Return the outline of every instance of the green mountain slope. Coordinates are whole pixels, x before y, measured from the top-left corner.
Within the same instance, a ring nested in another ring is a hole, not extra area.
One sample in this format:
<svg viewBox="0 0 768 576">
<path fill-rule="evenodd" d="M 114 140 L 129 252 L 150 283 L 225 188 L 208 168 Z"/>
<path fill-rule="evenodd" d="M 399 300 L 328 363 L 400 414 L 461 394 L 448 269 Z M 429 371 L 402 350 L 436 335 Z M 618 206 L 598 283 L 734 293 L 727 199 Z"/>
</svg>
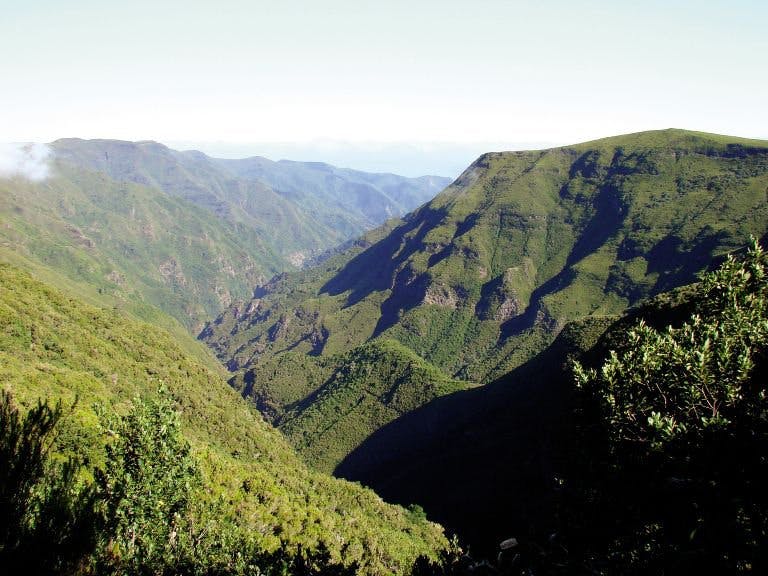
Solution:
<svg viewBox="0 0 768 576">
<path fill-rule="evenodd" d="M 521 365 L 546 348 L 569 321 L 619 313 L 643 299 L 692 281 L 719 255 L 744 244 L 751 234 L 761 237 L 768 229 L 768 143 L 678 130 L 667 130 L 628 135 L 550 150 L 485 154 L 469 167 L 450 187 L 412 214 L 307 272 L 280 277 L 257 290 L 253 300 L 236 306 L 206 327 L 201 336 L 243 381 L 267 378 L 258 367 L 281 361 L 307 366 L 380 337 L 396 340 L 451 377 L 485 384 Z"/>
<path fill-rule="evenodd" d="M 687 286 L 661 295 L 620 316 L 594 316 L 568 323 L 548 347 L 525 363 L 485 386 L 438 399 L 380 428 L 347 456 L 335 471 L 336 475 L 362 482 L 392 501 L 417 502 L 448 528 L 455 531 L 474 549 L 491 553 L 500 541 L 511 536 L 545 539 L 556 527 L 556 499 L 562 487 L 558 482 L 571 462 L 581 458 L 575 442 L 574 380 L 571 361 L 577 358 L 590 365 L 599 362 L 640 318 L 657 328 L 679 324 L 695 310 L 695 286 Z"/>
<path fill-rule="evenodd" d="M 630 573 L 621 563 L 642 565 L 656 554 L 656 565 L 631 573 L 657 573 L 660 567 L 688 565 L 697 558 L 709 558 L 692 572 L 732 573 L 736 560 L 764 548 L 765 534 L 741 518 L 760 513 L 764 502 L 753 494 L 765 473 L 765 385 L 766 353 L 764 331 L 739 320 L 747 315 L 755 321 L 765 317 L 765 254 L 757 251 L 745 255 L 745 263 L 729 264 L 703 281 L 661 294 L 620 316 L 592 317 L 568 323 L 547 349 L 487 386 L 441 398 L 398 419 L 374 433 L 342 462 L 335 474 L 362 482 L 392 501 L 419 502 L 429 514 L 460 535 L 473 550 L 496 554 L 498 543 L 513 536 L 519 539 L 521 554 L 532 554 L 567 572 L 583 573 L 585 551 L 599 551 L 592 561 L 599 571 Z M 600 409 L 595 406 L 593 392 L 577 390 L 573 359 L 612 380 L 614 388 L 605 388 Z M 654 412 L 684 414 L 673 420 L 674 435 L 652 434 Z M 641 320 L 660 342 L 677 341 L 677 345 L 649 350 L 652 339 L 629 336 Z M 619 450 L 606 453 L 605 434 L 626 440 Z M 621 543 L 631 554 L 604 545 L 626 537 L 627 525 L 637 532 Z M 618 372 L 615 362 L 632 356 L 636 363 Z M 633 427 L 649 430 L 643 438 L 625 431 Z M 624 420 L 609 417 L 614 406 L 623 411 Z M 741 386 L 736 393 L 724 392 L 741 378 Z M 718 425 L 708 421 L 715 415 L 726 418 Z M 733 536 L 746 532 L 746 546 Z M 600 372 L 610 357 L 614 369 Z M 685 324 L 688 330 L 669 331 Z M 734 498 L 722 498 L 728 490 Z"/>
<path fill-rule="evenodd" d="M 502 540 L 516 536 L 520 541 L 551 533 L 555 522 L 554 499 L 558 490 L 557 479 L 574 447 L 572 423 L 572 376 L 567 366 L 568 357 L 577 357 L 591 348 L 618 317 L 601 317 L 568 323 L 551 345 L 528 361 L 497 380 L 481 387 L 439 398 L 397 419 L 377 430 L 343 460 L 333 474 L 358 481 L 394 502 L 418 502 L 429 514 L 458 535 L 472 550 L 483 555 L 495 555 Z"/>
<path fill-rule="evenodd" d="M 295 204 L 285 199 L 263 182 L 238 179 L 217 167 L 211 159 L 199 152 L 178 152 L 156 142 L 132 142 L 113 140 L 94 140 L 64 139 L 51 143 L 56 157 L 69 163 L 107 174 L 117 182 L 134 182 L 160 190 L 172 196 L 182 198 L 207 210 L 223 220 L 238 233 L 254 235 L 262 246 L 267 246 L 283 258 L 294 252 L 315 250 L 331 246 L 345 239 L 327 228 Z"/>
<path fill-rule="evenodd" d="M 332 229 L 342 233 L 345 238 L 355 237 L 379 225 L 390 218 L 404 215 L 432 198 L 450 184 L 451 179 L 437 176 L 425 176 L 418 178 L 407 178 L 391 174 L 376 174 L 341 168 L 318 162 L 299 162 L 284 160 L 277 162 L 258 157 L 237 160 L 215 159 L 216 163 L 241 178 L 265 182 L 280 194 L 313 213 L 320 221 Z"/>
<path fill-rule="evenodd" d="M 154 396 L 161 385 L 173 396 L 181 412 L 184 432 L 203 464 L 207 498 L 225 510 L 265 552 L 283 546 L 293 550 L 327 549 L 333 560 L 348 566 L 358 562 L 361 573 L 374 574 L 403 573 L 421 553 L 432 557 L 447 544 L 440 528 L 396 506 L 390 506 L 369 490 L 311 471 L 302 464 L 278 432 L 266 425 L 226 384 L 219 373 L 185 354 L 170 335 L 148 324 L 134 321 L 117 311 L 88 306 L 32 279 L 8 264 L 0 264 L 0 381 L 24 407 L 30 407 L 39 397 L 62 398 L 69 404 L 77 397 L 77 405 L 65 422 L 58 441 L 63 451 L 87 454 L 93 460 L 100 459 L 102 438 L 94 408 L 96 402 L 122 412 L 135 395 Z"/>
<path fill-rule="evenodd" d="M 466 383 L 450 379 L 397 341 L 379 339 L 345 353 L 309 362 L 303 354 L 291 353 L 260 365 L 244 377 L 240 375 L 232 381 L 233 386 L 254 403 L 286 436 L 303 457 L 315 468 L 330 473 L 351 449 L 363 442 L 370 433 L 434 398 L 467 388 Z"/>
<path fill-rule="evenodd" d="M 337 168 L 325 164 L 282 161 L 278 163 L 264 159 L 218 160 L 196 151 L 178 152 L 156 142 L 129 142 L 113 140 L 62 139 L 52 144 L 57 157 L 70 163 L 107 174 L 118 182 L 129 181 L 156 188 L 212 211 L 240 233 L 255 232 L 260 241 L 291 264 L 299 265 L 307 258 L 376 226 L 391 217 L 401 215 L 433 197 L 449 183 L 448 179 L 436 177 L 406 178 L 401 176 L 372 174 Z"/>
<path fill-rule="evenodd" d="M 254 283 L 278 268 L 280 261 L 253 230 L 233 230 L 209 212 L 181 199 L 170 196 L 156 189 L 127 182 L 119 183 L 100 173 L 84 170 L 59 161 L 55 164 L 52 177 L 42 182 L 31 182 L 22 178 L 0 179 L 0 254 L 3 259 L 40 272 L 45 276 L 57 273 L 80 293 L 127 310 L 144 319 L 155 321 L 161 316 L 152 307 L 159 308 L 192 331 L 196 331 L 202 322 L 235 300 L 249 294 Z"/>
</svg>

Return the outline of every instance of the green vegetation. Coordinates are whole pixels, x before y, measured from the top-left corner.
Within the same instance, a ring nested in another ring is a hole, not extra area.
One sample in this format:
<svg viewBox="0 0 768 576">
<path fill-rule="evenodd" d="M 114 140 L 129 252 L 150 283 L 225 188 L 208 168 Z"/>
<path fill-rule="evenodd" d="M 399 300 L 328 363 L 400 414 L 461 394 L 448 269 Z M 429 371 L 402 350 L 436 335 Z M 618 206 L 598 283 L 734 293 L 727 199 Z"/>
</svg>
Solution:
<svg viewBox="0 0 768 576">
<path fill-rule="evenodd" d="M 763 489 L 768 478 L 768 396 L 765 389 L 768 354 L 768 255 L 756 244 L 741 261 L 730 257 L 718 271 L 708 275 L 694 290 L 695 313 L 681 326 L 660 331 L 641 323 L 627 333 L 598 371 L 576 365 L 576 379 L 586 395 L 585 453 L 604 457 L 579 470 L 580 504 L 593 510 L 594 527 L 587 519 L 575 520 L 569 535 L 588 561 L 613 572 L 649 574 L 671 569 L 684 573 L 762 573 L 768 566 L 768 500 Z M 591 542 L 584 542 L 577 534 L 586 528 L 592 536 Z"/>
<path fill-rule="evenodd" d="M 129 144 L 129 154 L 85 146 L 83 165 L 110 171 L 112 180 L 60 160 L 59 176 L 43 184 L 2 181 L 0 236 L 3 258 L 108 308 L 89 306 L 35 280 L 12 265 L 0 264 L 0 381 L 9 394 L 2 396 L 0 495 L 13 504 L 0 524 L 0 555 L 40 573 L 395 573 L 463 572 L 435 519 L 493 558 L 499 541 L 517 539 L 496 567 L 503 573 L 651 573 L 760 572 L 766 570 L 766 394 L 766 256 L 756 245 L 742 260 L 725 257 L 751 237 L 767 237 L 768 147 L 767 143 L 673 130 L 625 136 L 551 150 L 484 155 L 439 197 L 402 220 L 394 220 L 341 251 L 327 253 L 313 269 L 284 273 L 257 287 L 247 303 L 235 298 L 251 289 L 235 270 L 278 269 L 285 251 L 315 235 L 316 227 L 272 244 L 251 245 L 261 235 L 248 206 L 230 207 L 223 198 L 267 199 L 278 192 L 257 181 L 265 165 L 257 159 L 230 166 L 229 180 L 203 155 L 173 152 L 151 143 Z M 188 341 L 131 318 L 138 316 L 180 330 L 154 304 L 187 323 L 230 299 L 235 302 L 200 334 L 233 373 L 228 388 L 218 367 Z M 138 214 L 177 218 L 151 241 L 136 241 Z M 370 490 L 308 469 L 305 464 L 371 485 L 386 500 L 420 506 L 391 506 Z M 301 223 L 282 203 L 275 221 Z M 302 458 L 259 415 L 254 406 L 283 431 Z M 287 197 L 304 193 L 280 171 Z M 31 551 L 50 539 L 48 553 L 31 558 Z M 570 360 L 577 358 L 579 389 L 574 388 Z M 707 270 L 724 261 L 722 268 L 685 289 Z"/>
<path fill-rule="evenodd" d="M 432 198 L 450 184 L 450 179 L 436 176 L 425 176 L 418 178 L 407 178 L 391 174 L 368 173 L 334 166 L 318 162 L 299 162 L 284 160 L 273 162 L 264 158 L 253 157 L 239 160 L 215 159 L 215 163 L 242 179 L 260 181 L 266 183 L 283 197 L 297 204 L 343 239 L 355 238 L 391 218 L 404 215 Z"/>
<path fill-rule="evenodd" d="M 443 179 L 410 179 L 392 175 L 376 175 L 296 163 L 268 163 L 283 175 L 274 188 L 252 174 L 238 175 L 227 166 L 250 165 L 251 160 L 219 162 L 197 152 L 177 152 L 157 143 L 66 139 L 52 144 L 55 156 L 51 179 L 36 184 L 21 178 L 0 179 L 0 258 L 35 273 L 42 280 L 71 290 L 77 296 L 102 305 L 115 306 L 181 335 L 183 329 L 197 335 L 204 322 L 235 301 L 249 296 L 254 286 L 281 270 L 295 268 L 317 254 L 429 199 L 448 183 Z M 362 216 L 373 204 L 377 205 L 368 218 Z M 370 205 L 362 201 L 370 196 Z"/>
<path fill-rule="evenodd" d="M 170 546 L 163 534 L 175 526 L 172 520 L 159 527 L 153 514 L 179 514 L 195 521 L 189 531 L 175 530 L 180 543 L 186 537 L 195 551 L 214 559 L 232 573 L 245 572 L 248 564 L 237 564 L 233 549 L 253 558 L 284 558 L 289 567 L 296 564 L 355 567 L 363 574 L 403 573 L 421 555 L 435 558 L 448 544 L 439 527 L 399 507 L 388 505 L 369 490 L 306 469 L 279 433 L 264 423 L 221 378 L 218 373 L 184 352 L 166 332 L 131 319 L 116 310 L 105 310 L 84 304 L 42 284 L 9 265 L 0 265 L 0 378 L 3 388 L 12 392 L 20 413 L 33 413 L 40 399 L 61 400 L 67 411 L 56 427 L 56 460 L 69 457 L 108 472 L 95 475 L 96 491 L 106 499 L 106 518 L 118 518 L 111 528 L 116 535 L 109 556 L 131 573 L 140 557 L 158 563 L 179 556 L 151 540 L 158 538 Z M 132 550 L 118 542 L 136 526 L 151 526 L 160 531 L 146 542 L 130 539 L 139 548 Z M 130 478 L 167 487 L 150 492 L 158 497 L 169 485 L 174 497 L 153 502 L 150 495 L 131 484 Z M 144 465 L 137 476 L 133 450 L 140 449 L 158 465 Z M 183 439 L 176 434 L 176 416 L 163 409 L 162 386 L 177 413 Z M 202 533 L 219 534 L 211 540 L 195 540 Z M 99 414 L 124 416 L 111 422 Z M 91 486 L 87 473 L 80 479 Z"/>
<path fill-rule="evenodd" d="M 176 571 L 183 552 L 196 553 L 194 541 L 203 537 L 202 533 L 189 535 L 195 528 L 190 518 L 192 499 L 200 485 L 201 477 L 196 460 L 191 456 L 189 443 L 182 436 L 178 414 L 173 411 L 170 399 L 162 397 L 153 401 L 137 400 L 126 417 L 118 418 L 113 413 L 102 419 L 108 435 L 113 439 L 107 443 L 104 468 L 96 471 L 96 489 L 103 515 L 105 536 L 101 537 L 99 557 L 104 572 L 119 574 L 157 573 L 164 571 L 166 564 Z M 183 542 L 184 536 L 191 536 L 190 542 Z M 208 560 L 200 557 L 194 565 Z"/>
<path fill-rule="evenodd" d="M 467 388 L 467 383 L 450 379 L 397 341 L 378 339 L 346 353 L 313 361 L 302 354 L 286 354 L 264 363 L 236 378 L 232 383 L 262 411 L 272 416 L 272 420 L 313 468 L 330 473 L 346 455 L 374 431 L 406 413 L 438 397 Z M 291 383 L 302 383 L 299 389 Z"/>
<path fill-rule="evenodd" d="M 49 453 L 55 440 L 55 428 L 64 415 L 61 403 L 52 408 L 46 403 L 40 402 L 23 417 L 13 404 L 11 394 L 4 389 L 0 393 L 0 501 L 0 563 L 8 573 L 47 574 L 72 574 L 95 546 L 98 517 L 94 508 L 95 492 L 78 478 L 79 461 L 72 459 L 63 462 L 51 460 Z"/>
<path fill-rule="evenodd" d="M 157 190 L 131 183 L 118 183 L 101 174 L 78 169 L 59 163 L 54 178 L 36 184 L 22 179 L 0 180 L 0 257 L 87 297 L 93 301 L 119 307 L 140 318 L 155 322 L 162 317 L 157 308 L 172 316 L 189 330 L 195 330 L 203 321 L 237 298 L 247 295 L 258 280 L 276 269 L 279 261 L 254 232 L 231 230 L 209 212 Z"/>
<path fill-rule="evenodd" d="M 128 142 L 112 140 L 63 139 L 53 143 L 57 156 L 70 163 L 106 174 L 116 181 L 129 181 L 161 190 L 169 195 L 182 198 L 211 212 L 241 235 L 255 234 L 260 241 L 255 246 L 266 246 L 281 257 L 283 266 L 288 261 L 298 264 L 304 259 L 359 235 L 392 217 L 404 214 L 430 199 L 450 183 L 449 179 L 437 177 L 407 178 L 390 174 L 373 174 L 338 168 L 324 164 L 283 161 L 274 162 L 258 157 L 236 160 L 213 159 L 197 151 L 177 152 L 155 142 Z"/>
<path fill-rule="evenodd" d="M 338 405 L 339 395 L 318 394 L 327 380 L 322 363 L 380 338 L 397 341 L 450 378 L 486 384 L 522 366 L 548 347 L 566 324 L 577 319 L 618 315 L 645 299 L 693 281 L 719 257 L 768 231 L 768 143 L 678 130 L 667 130 L 628 135 L 550 150 L 485 154 L 436 199 L 365 241 L 307 271 L 282 277 L 261 287 L 250 302 L 238 303 L 205 328 L 201 337 L 236 375 L 233 380 L 242 391 L 248 378 L 259 389 L 269 388 L 269 394 L 255 396 L 267 414 L 280 415 L 305 402 L 330 402 L 335 408 L 315 407 L 317 415 L 351 411 L 357 401 L 352 393 L 343 409 Z M 304 417 L 290 426 L 290 436 L 310 462 L 331 462 L 322 443 L 306 443 L 324 424 Z M 290 383 L 282 391 L 267 383 L 279 374 L 298 373 L 299 367 L 310 375 L 300 384 Z M 376 402 L 357 420 L 378 422 Z"/>
<path fill-rule="evenodd" d="M 768 358 L 768 255 L 755 244 L 694 284 L 656 297 L 620 318 L 591 318 L 569 323 L 551 346 L 529 362 L 488 386 L 439 399 L 401 418 L 369 437 L 336 471 L 362 479 L 388 498 L 419 501 L 426 511 L 462 535 L 476 553 L 492 559 L 492 570 L 502 574 L 764 574 L 767 565 L 768 535 L 765 521 L 768 505 L 764 488 L 768 475 L 768 406 L 765 383 Z M 475 574 L 470 561 L 419 567 L 427 574 Z M 385 470 L 398 469 L 398 478 L 386 477 Z"/>
</svg>

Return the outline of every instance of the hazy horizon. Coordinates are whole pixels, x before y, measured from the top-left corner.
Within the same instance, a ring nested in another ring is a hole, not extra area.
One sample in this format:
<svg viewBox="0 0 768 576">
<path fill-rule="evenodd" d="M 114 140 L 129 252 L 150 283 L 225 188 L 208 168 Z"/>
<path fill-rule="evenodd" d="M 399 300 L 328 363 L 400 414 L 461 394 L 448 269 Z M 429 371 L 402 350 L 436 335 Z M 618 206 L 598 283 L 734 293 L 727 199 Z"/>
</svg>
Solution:
<svg viewBox="0 0 768 576">
<path fill-rule="evenodd" d="M 472 143 L 450 142 L 357 142 L 324 140 L 305 142 L 163 142 L 170 147 L 179 150 L 198 150 L 212 157 L 225 158 L 239 158 L 259 156 L 275 161 L 286 160 L 308 162 L 323 162 L 339 167 L 371 172 L 391 173 L 411 177 L 432 175 L 455 178 L 472 162 L 484 152 L 531 149 L 553 146 L 557 143 L 512 143 L 488 142 Z"/>
<path fill-rule="evenodd" d="M 760 96 L 768 91 L 768 77 L 764 72 L 768 4 L 756 0 L 619 3 L 597 0 L 577 3 L 554 0 L 534 3 L 496 0 L 369 3 L 337 0 L 322 3 L 227 0 L 214 4 L 200 1 L 130 2 L 31 0 L 6 6 L 0 26 L 0 141 L 48 142 L 63 137 L 156 140 L 170 145 L 191 142 L 205 151 L 228 148 L 278 159 L 284 149 L 296 160 L 320 160 L 364 170 L 453 175 L 482 151 L 580 142 L 612 135 L 671 127 L 756 138 L 768 138 L 768 112 Z"/>
</svg>

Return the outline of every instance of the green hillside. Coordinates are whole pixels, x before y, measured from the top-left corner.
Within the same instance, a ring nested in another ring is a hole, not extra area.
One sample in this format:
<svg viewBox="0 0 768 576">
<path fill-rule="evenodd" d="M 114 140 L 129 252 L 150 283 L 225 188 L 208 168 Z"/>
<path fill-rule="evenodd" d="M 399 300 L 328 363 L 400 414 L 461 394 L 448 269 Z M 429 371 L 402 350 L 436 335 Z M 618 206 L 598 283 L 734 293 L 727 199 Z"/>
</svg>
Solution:
<svg viewBox="0 0 768 576">
<path fill-rule="evenodd" d="M 203 322 L 236 299 L 250 294 L 253 284 L 278 269 L 280 261 L 254 230 L 230 228 L 209 212 L 153 188 L 126 182 L 117 182 L 104 175 L 57 162 L 52 177 L 42 182 L 31 182 L 22 178 L 0 179 L 0 254 L 3 260 L 40 271 L 43 276 L 57 273 L 81 293 L 127 310 L 144 319 L 154 321 L 158 318 L 157 308 L 172 316 L 191 331 L 196 331 Z"/>
<path fill-rule="evenodd" d="M 161 190 L 172 196 L 183 198 L 217 215 L 238 233 L 253 234 L 282 259 L 282 267 L 300 266 L 306 259 L 381 224 L 388 218 L 406 213 L 433 197 L 449 183 L 449 179 L 437 177 L 409 178 L 388 174 L 373 174 L 338 168 L 320 163 L 274 162 L 261 158 L 234 160 L 213 159 L 198 151 L 178 152 L 156 142 L 129 142 L 113 140 L 62 139 L 51 144 L 57 157 L 69 163 L 107 174 L 118 182 L 133 182 Z"/>
<path fill-rule="evenodd" d="M 383 230 L 309 271 L 280 277 L 258 289 L 253 300 L 235 306 L 206 327 L 201 336 L 241 381 L 270 380 L 260 369 L 303 354 L 300 364 L 312 375 L 321 359 L 344 353 L 376 338 L 396 340 L 450 377 L 485 384 L 523 364 L 549 345 L 568 321 L 617 314 L 644 299 L 692 281 L 723 254 L 743 245 L 751 234 L 761 238 L 768 230 L 768 143 L 679 130 L 666 130 L 621 136 L 549 150 L 484 154 L 432 202 Z M 288 402 L 296 402 L 298 393 L 314 394 L 315 390 L 293 388 Z M 272 393 L 276 413 L 286 410 L 279 393 Z M 294 430 L 291 438 L 301 438 L 303 431 Z M 323 461 L 322 451 L 309 460 Z M 307 380 L 320 387 L 322 378 Z"/>
<path fill-rule="evenodd" d="M 323 358 L 316 362 L 308 361 L 304 354 L 289 353 L 259 365 L 245 375 L 238 375 L 231 384 L 253 402 L 283 433 L 312 467 L 330 473 L 351 449 L 363 442 L 369 434 L 408 412 L 435 398 L 466 388 L 466 383 L 450 379 L 397 341 L 379 339 L 346 353 Z"/>
<path fill-rule="evenodd" d="M 337 476 L 362 482 L 389 500 L 403 503 L 416 502 L 449 530 L 457 533 L 464 544 L 480 554 L 496 555 L 499 542 L 513 536 L 523 541 L 534 539 L 544 541 L 556 528 L 556 499 L 562 486 L 558 483 L 570 463 L 585 457 L 576 443 L 574 391 L 571 360 L 578 358 L 591 363 L 603 357 L 640 317 L 660 328 L 690 314 L 690 291 L 665 293 L 625 316 L 595 316 L 568 323 L 549 346 L 520 366 L 486 385 L 436 399 L 376 430 L 349 454 L 333 472 Z"/>
<path fill-rule="evenodd" d="M 166 332 L 129 318 L 118 311 L 89 306 L 48 287 L 8 264 L 0 264 L 0 382 L 23 407 L 31 407 L 38 398 L 63 399 L 68 407 L 76 400 L 76 408 L 66 417 L 56 443 L 64 453 L 86 455 L 93 463 L 101 461 L 103 438 L 93 404 L 124 413 L 135 396 L 154 397 L 162 385 L 169 392 L 181 413 L 183 430 L 203 468 L 204 487 L 197 497 L 220 515 L 219 521 L 233 522 L 256 550 L 327 550 L 332 561 L 348 566 L 357 563 L 360 573 L 375 574 L 403 573 L 421 553 L 433 557 L 448 544 L 439 527 L 404 509 L 386 504 L 369 490 L 306 469 L 277 431 L 271 428 L 230 389 L 217 372 L 187 355 Z"/>
<path fill-rule="evenodd" d="M 178 152 L 156 142 L 131 142 L 115 140 L 96 140 L 62 139 L 52 144 L 56 157 L 69 163 L 106 174 L 117 182 L 132 182 L 144 185 L 188 201 L 214 214 L 237 232 L 254 235 L 261 245 L 268 247 L 284 260 L 292 253 L 322 249 L 343 241 L 343 237 L 328 229 L 299 206 L 287 200 L 263 182 L 238 179 L 215 165 L 212 159 L 199 152 Z"/>
<path fill-rule="evenodd" d="M 768 472 L 768 405 L 765 388 L 768 365 L 766 252 L 754 248 L 742 251 L 698 282 L 660 295 L 618 317 L 592 317 L 568 323 L 548 348 L 496 381 L 482 387 L 437 399 L 376 431 L 341 463 L 335 474 L 364 482 L 391 501 L 419 502 L 429 514 L 457 533 L 474 551 L 496 556 L 499 542 L 515 536 L 520 545 L 509 553 L 523 556 L 513 567 L 533 566 L 539 574 L 662 574 L 672 566 L 678 573 L 709 574 L 761 573 L 766 565 L 765 497 L 763 488 Z M 502 573 L 520 573 L 502 564 Z"/>
<path fill-rule="evenodd" d="M 300 162 L 284 160 L 277 162 L 258 157 L 242 159 L 215 159 L 216 163 L 241 178 L 265 182 L 280 194 L 298 204 L 313 214 L 320 221 L 346 238 L 355 237 L 379 225 L 387 219 L 404 215 L 432 198 L 450 184 L 451 179 L 434 176 L 425 176 L 418 178 L 407 178 L 391 174 L 376 174 L 341 168 L 318 162 Z"/>
</svg>

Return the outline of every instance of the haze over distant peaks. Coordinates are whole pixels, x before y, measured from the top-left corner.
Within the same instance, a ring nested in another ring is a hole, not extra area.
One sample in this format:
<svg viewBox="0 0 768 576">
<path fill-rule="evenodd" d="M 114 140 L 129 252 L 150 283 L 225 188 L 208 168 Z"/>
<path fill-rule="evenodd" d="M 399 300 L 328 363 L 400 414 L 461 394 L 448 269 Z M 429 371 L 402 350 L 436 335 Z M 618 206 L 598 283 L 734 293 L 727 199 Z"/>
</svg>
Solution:
<svg viewBox="0 0 768 576">
<path fill-rule="evenodd" d="M 157 318 L 151 307 L 158 307 L 195 332 L 223 307 L 251 293 L 253 286 L 284 270 L 300 267 L 317 255 L 415 207 L 437 194 L 450 180 L 438 177 L 406 178 L 390 174 L 370 174 L 326 165 L 289 162 L 276 163 L 264 159 L 218 160 L 196 151 L 179 152 L 153 141 L 88 140 L 60 139 L 49 145 L 23 145 L 0 149 L 0 214 L 6 225 L 0 230 L 1 248 L 17 264 L 44 268 L 47 275 L 56 272 L 79 286 L 78 293 L 133 311 L 144 319 Z"/>
</svg>

